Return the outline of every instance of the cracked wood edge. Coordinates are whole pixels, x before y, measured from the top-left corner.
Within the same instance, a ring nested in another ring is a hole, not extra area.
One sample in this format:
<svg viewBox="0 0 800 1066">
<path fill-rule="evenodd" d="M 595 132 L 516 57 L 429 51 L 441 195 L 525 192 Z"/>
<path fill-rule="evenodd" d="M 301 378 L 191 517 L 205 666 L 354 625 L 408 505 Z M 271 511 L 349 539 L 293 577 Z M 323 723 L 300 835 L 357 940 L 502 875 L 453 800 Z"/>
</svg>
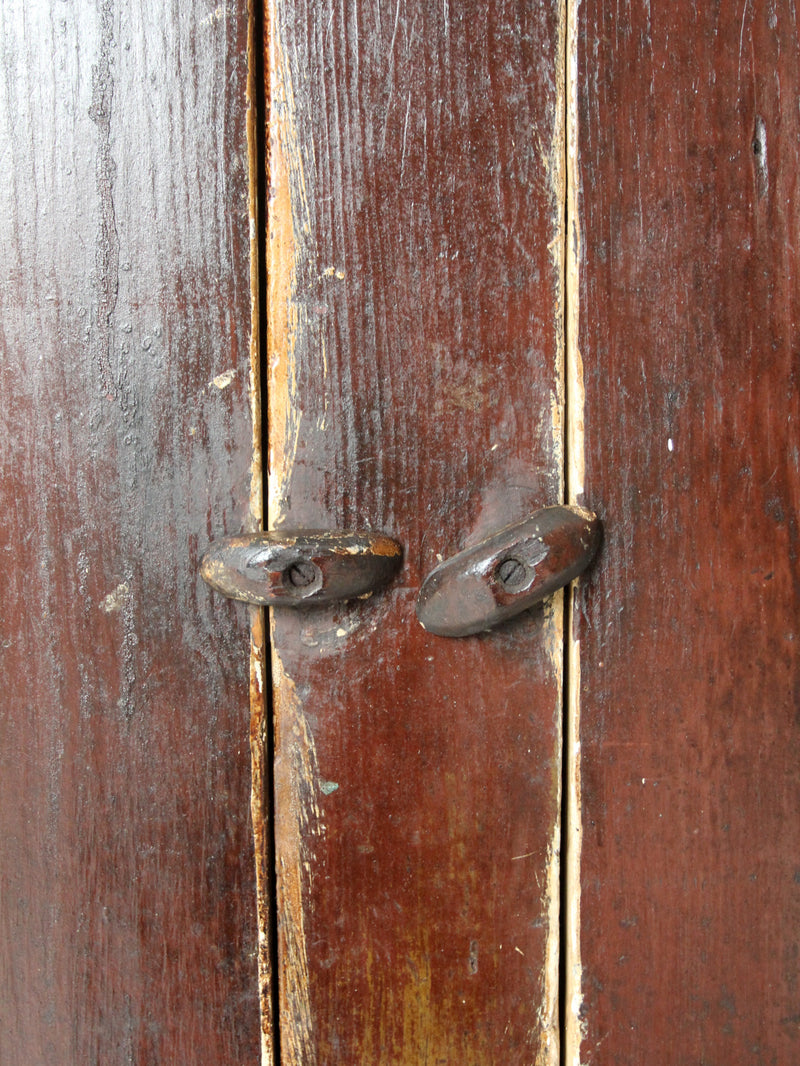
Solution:
<svg viewBox="0 0 800 1066">
<path fill-rule="evenodd" d="M 567 272 L 568 256 L 568 232 L 564 224 L 568 174 L 566 151 L 569 132 L 567 113 L 569 88 L 565 77 L 568 42 L 568 0 L 559 0 L 556 54 L 557 100 L 553 134 L 548 154 L 542 153 L 554 201 L 562 206 L 554 226 L 554 234 L 549 246 L 557 280 L 556 305 L 554 309 L 556 346 L 553 378 L 554 392 L 551 396 L 551 415 L 553 428 L 554 464 L 565 471 L 565 452 L 569 455 L 569 414 L 567 408 L 568 396 L 566 376 L 568 372 L 566 309 L 569 292 Z M 543 911 L 548 915 L 548 929 L 541 978 L 541 1000 L 537 1013 L 539 1040 L 535 1066 L 556 1066 L 560 1061 L 563 1035 L 560 1031 L 560 957 L 563 950 L 560 915 L 561 901 L 560 885 L 563 874 L 562 835 L 562 776 L 559 772 L 552 843 L 548 855 L 543 896 Z M 564 641 L 567 636 L 564 591 L 559 591 L 545 609 L 549 624 L 546 629 L 548 657 L 560 682 L 562 702 L 567 681 L 563 675 Z M 562 720 L 556 741 L 564 759 L 564 724 Z M 561 497 L 566 498 L 567 488 L 566 479 L 562 474 Z"/>
<path fill-rule="evenodd" d="M 284 515 L 284 500 L 297 447 L 300 415 L 295 356 L 296 339 L 301 325 L 295 297 L 299 250 L 309 215 L 301 154 L 294 119 L 294 94 L 288 58 L 280 36 L 279 0 L 266 0 L 264 11 L 267 148 L 267 396 L 269 425 L 268 484 L 268 528 L 278 528 Z M 315 797 L 316 757 L 312 738 L 300 701 L 273 639 L 271 649 L 275 765 L 272 769 L 275 808 L 284 811 L 288 828 L 283 834 L 280 858 L 275 856 L 275 886 L 279 967 L 288 981 L 279 1003 L 274 1024 L 282 1036 L 280 1059 L 289 1066 L 315 1063 L 303 899 L 310 864 L 306 841 L 313 836 L 319 813 Z M 296 757 L 288 773 L 280 774 L 276 758 L 280 747 L 278 728 L 291 730 L 298 738 L 293 748 Z M 270 612 L 270 631 L 274 630 L 274 615 Z M 264 1066 L 272 1066 L 272 1058 L 264 1060 Z"/>
</svg>

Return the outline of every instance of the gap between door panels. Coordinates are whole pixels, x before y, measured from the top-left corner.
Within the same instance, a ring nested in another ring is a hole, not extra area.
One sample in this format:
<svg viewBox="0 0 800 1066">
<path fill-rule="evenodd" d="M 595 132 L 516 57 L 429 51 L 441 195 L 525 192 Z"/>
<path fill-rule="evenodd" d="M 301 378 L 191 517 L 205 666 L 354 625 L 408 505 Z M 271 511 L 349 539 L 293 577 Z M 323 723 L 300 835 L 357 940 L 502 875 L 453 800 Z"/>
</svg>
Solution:
<svg viewBox="0 0 800 1066">
<path fill-rule="evenodd" d="M 276 882 L 274 820 L 272 814 L 274 745 L 272 685 L 268 619 L 266 608 L 250 607 L 250 747 L 252 772 L 251 813 L 253 828 L 258 920 L 257 967 L 258 972 L 262 1066 L 280 1063 L 280 1037 L 278 1024 Z M 267 414 L 262 388 L 267 379 L 267 279 L 266 274 L 268 162 L 266 119 L 268 115 L 264 0 L 248 0 L 248 26 L 247 136 L 249 181 L 251 326 L 250 346 L 253 459 L 250 490 L 251 532 L 263 529 L 266 524 L 265 504 L 268 472 L 264 457 L 269 456 Z"/>
<path fill-rule="evenodd" d="M 573 618 L 575 595 L 575 583 L 565 589 L 562 748 L 560 964 L 560 1006 L 561 1066 L 580 1066 L 582 998 L 581 990 L 580 909 L 580 869 L 582 834 L 580 760 L 580 642 L 574 638 Z M 584 395 L 582 359 L 578 344 L 581 240 L 579 208 L 580 184 L 578 161 L 578 13 L 580 0 L 565 0 L 564 30 L 565 180 L 564 228 L 566 245 L 564 259 L 564 380 L 565 426 L 564 466 L 565 501 L 570 505 L 584 505 Z"/>
<path fill-rule="evenodd" d="M 269 626 L 265 608 L 251 608 L 251 675 L 250 742 L 252 773 L 251 811 L 253 823 L 258 904 L 258 964 L 261 1016 L 261 1066 L 278 1066 L 281 1061 L 277 975 L 276 849 L 272 809 L 274 740 Z M 267 31 L 263 0 L 250 0 L 248 44 L 248 151 L 251 240 L 251 400 L 253 435 L 253 458 L 251 484 L 251 532 L 264 527 L 269 454 L 267 408 L 262 401 L 262 385 L 267 379 L 268 341 L 267 298 L 267 199 L 269 162 L 266 120 L 268 113 Z M 559 1021 L 561 1066 L 580 1066 L 581 1018 L 580 886 L 581 821 L 580 816 L 580 643 L 573 638 L 574 584 L 564 589 L 563 697 L 559 949 Z M 563 224 L 563 478 L 565 503 L 583 505 L 584 426 L 583 421 L 583 369 L 578 343 L 580 253 L 577 96 L 578 0 L 562 0 L 560 7 L 564 139 Z"/>
</svg>

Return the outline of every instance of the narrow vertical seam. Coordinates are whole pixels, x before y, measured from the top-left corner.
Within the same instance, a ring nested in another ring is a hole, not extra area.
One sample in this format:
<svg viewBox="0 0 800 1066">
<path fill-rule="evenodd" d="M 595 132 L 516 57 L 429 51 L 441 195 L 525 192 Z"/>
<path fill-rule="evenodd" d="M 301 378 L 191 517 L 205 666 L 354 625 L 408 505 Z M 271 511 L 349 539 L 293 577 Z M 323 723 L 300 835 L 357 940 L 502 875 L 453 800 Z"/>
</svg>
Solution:
<svg viewBox="0 0 800 1066">
<path fill-rule="evenodd" d="M 565 595 L 563 774 L 562 812 L 561 961 L 561 1066 L 580 1066 L 581 1030 L 580 875 L 582 828 L 580 764 L 580 642 L 574 637 L 576 582 Z M 565 258 L 565 467 L 564 471 L 566 500 L 571 506 L 582 502 L 584 449 L 582 364 L 579 346 L 579 291 L 580 247 L 578 141 L 577 64 L 579 0 L 567 0 L 565 68 L 566 185 L 565 226 L 567 244 Z"/>
</svg>

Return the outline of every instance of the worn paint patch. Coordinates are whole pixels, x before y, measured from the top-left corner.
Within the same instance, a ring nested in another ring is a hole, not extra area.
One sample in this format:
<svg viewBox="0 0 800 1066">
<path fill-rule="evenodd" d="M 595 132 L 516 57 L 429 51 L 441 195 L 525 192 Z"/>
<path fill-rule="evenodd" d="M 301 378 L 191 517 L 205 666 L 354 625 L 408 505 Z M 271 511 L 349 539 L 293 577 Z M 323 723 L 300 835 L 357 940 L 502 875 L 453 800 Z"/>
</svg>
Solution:
<svg viewBox="0 0 800 1066">
<path fill-rule="evenodd" d="M 543 628 L 543 633 L 546 644 L 546 653 L 555 677 L 560 677 L 563 669 L 564 613 L 564 590 L 560 590 L 543 602 L 543 608 L 546 624 Z"/>
<path fill-rule="evenodd" d="M 548 917 L 548 926 L 544 962 L 541 979 L 541 999 L 537 1014 L 539 1042 L 534 1066 L 557 1066 L 560 1056 L 559 1011 L 559 975 L 560 929 L 559 925 L 561 864 L 560 855 L 561 825 L 557 819 L 553 832 L 553 837 L 547 853 L 546 880 L 543 898 L 543 909 Z M 560 779 L 557 787 L 560 795 Z"/>
<path fill-rule="evenodd" d="M 272 526 L 279 524 L 283 515 L 291 472 L 297 450 L 302 413 L 297 385 L 295 351 L 301 325 L 296 293 L 300 250 L 310 227 L 310 215 L 302 157 L 295 122 L 295 108 L 290 63 L 281 39 L 279 18 L 272 12 L 273 34 L 270 40 L 269 55 L 271 84 L 269 157 L 270 161 L 270 191 L 268 209 L 267 278 L 268 317 L 268 391 L 270 426 L 269 449 L 269 521 Z"/>
<path fill-rule="evenodd" d="M 311 1066 L 316 1062 L 305 924 L 304 894 L 314 869 L 313 841 L 320 831 L 321 812 L 317 802 L 318 767 L 314 739 L 293 681 L 285 672 L 274 639 L 272 657 L 276 724 L 275 791 L 277 854 L 277 888 L 281 997 L 282 1060 L 289 1066 Z"/>
<path fill-rule="evenodd" d="M 102 611 L 109 614 L 116 613 L 122 610 L 129 601 L 131 597 L 131 590 L 128 582 L 122 582 L 110 593 L 104 597 L 99 606 Z"/>
<path fill-rule="evenodd" d="M 233 381 L 236 375 L 236 368 L 231 368 L 213 378 L 210 384 L 221 391 L 229 387 Z"/>
</svg>

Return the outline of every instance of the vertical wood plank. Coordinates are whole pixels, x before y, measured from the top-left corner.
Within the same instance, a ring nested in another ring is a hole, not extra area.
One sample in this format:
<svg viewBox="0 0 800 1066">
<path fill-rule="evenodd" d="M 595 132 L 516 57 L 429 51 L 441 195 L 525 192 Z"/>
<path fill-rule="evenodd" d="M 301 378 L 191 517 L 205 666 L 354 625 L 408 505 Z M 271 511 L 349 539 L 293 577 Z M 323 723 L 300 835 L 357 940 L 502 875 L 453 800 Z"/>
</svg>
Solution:
<svg viewBox="0 0 800 1066">
<path fill-rule="evenodd" d="M 706 1066 L 793 1062 L 797 1060 L 800 797 L 798 722 L 800 611 L 797 343 L 799 306 L 797 249 L 800 51 L 795 3 L 642 5 L 587 0 L 579 6 L 578 75 L 581 349 L 585 390 L 586 463 L 584 499 L 601 512 L 607 529 L 604 556 L 578 596 L 575 626 L 581 656 L 580 771 L 582 796 L 580 1061 L 586 1063 L 703 1062 Z"/>
<path fill-rule="evenodd" d="M 269 378 L 271 524 L 289 527 L 385 529 L 405 544 L 406 568 L 391 590 L 367 602 L 305 612 L 276 611 L 273 621 L 276 735 L 276 811 L 282 1060 L 287 1064 L 557 1063 L 558 870 L 562 629 L 560 599 L 493 634 L 451 641 L 426 635 L 413 616 L 420 581 L 438 560 L 562 495 L 563 11 L 558 3 L 484 2 L 274 2 L 266 4 L 270 45 Z"/>
<path fill-rule="evenodd" d="M 28 4 L 11 0 L 0 7 L 0 141 L 4 179 L 0 186 L 1 316 L 0 413 L 0 692 L 0 1060 L 7 1066 L 256 1062 L 258 1052 L 255 895 L 250 828 L 245 614 L 212 597 L 196 576 L 199 555 L 213 534 L 248 523 L 251 425 L 247 402 L 250 316 L 246 116 L 247 24 L 246 4 Z"/>
</svg>

